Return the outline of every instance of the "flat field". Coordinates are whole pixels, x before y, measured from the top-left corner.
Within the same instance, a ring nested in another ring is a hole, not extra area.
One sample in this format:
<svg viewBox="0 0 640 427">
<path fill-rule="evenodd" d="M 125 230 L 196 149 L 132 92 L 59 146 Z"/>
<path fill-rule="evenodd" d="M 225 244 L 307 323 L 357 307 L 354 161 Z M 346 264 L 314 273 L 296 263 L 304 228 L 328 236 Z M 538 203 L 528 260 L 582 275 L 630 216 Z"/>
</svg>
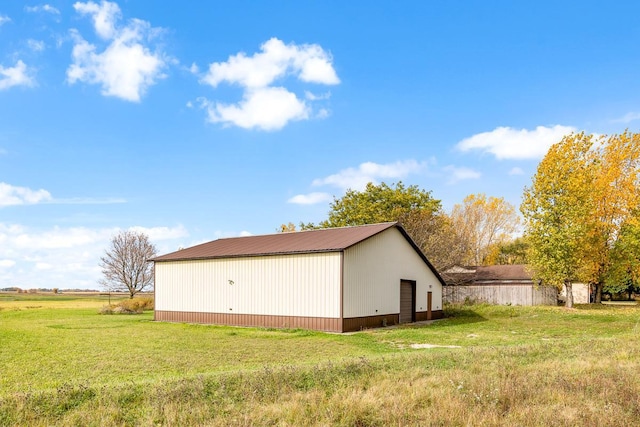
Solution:
<svg viewBox="0 0 640 427">
<path fill-rule="evenodd" d="M 140 315 L 98 315 L 107 298 L 98 295 L 0 294 L 0 426 L 25 425 L 234 425 L 455 426 L 478 425 L 563 426 L 640 425 L 640 307 L 583 306 L 570 310 L 559 307 L 518 307 L 477 305 L 447 308 L 448 318 L 434 323 L 372 330 L 343 335 L 297 330 L 282 330 L 162 323 L 153 322 L 151 311 Z"/>
</svg>

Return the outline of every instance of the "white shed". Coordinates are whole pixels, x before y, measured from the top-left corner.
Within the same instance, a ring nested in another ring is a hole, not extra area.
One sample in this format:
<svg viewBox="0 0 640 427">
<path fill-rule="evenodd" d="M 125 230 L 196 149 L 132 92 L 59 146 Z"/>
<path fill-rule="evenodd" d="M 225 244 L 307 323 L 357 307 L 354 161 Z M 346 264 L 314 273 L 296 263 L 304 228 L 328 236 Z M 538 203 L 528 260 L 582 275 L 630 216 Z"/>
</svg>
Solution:
<svg viewBox="0 0 640 427">
<path fill-rule="evenodd" d="M 443 280 L 421 251 L 398 223 L 378 224 L 216 240 L 155 258 L 155 320 L 264 327 L 301 328 L 340 332 L 353 331 L 366 328 L 441 318 Z"/>
</svg>

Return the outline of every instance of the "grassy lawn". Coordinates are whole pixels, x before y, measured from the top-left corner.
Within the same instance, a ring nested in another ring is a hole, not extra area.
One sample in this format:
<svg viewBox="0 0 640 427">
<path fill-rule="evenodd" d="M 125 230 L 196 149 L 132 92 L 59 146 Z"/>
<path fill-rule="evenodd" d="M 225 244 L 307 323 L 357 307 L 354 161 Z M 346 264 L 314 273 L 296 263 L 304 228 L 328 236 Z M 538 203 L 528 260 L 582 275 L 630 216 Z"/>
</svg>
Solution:
<svg viewBox="0 0 640 427">
<path fill-rule="evenodd" d="M 278 330 L 162 323 L 153 322 L 150 311 L 141 315 L 97 315 L 107 298 L 99 296 L 0 294 L 0 426 L 9 425 L 392 425 L 635 425 L 640 416 L 640 307 L 584 306 L 571 310 L 555 307 L 466 306 L 448 310 L 449 318 L 430 324 L 371 330 L 345 335 L 295 330 Z"/>
</svg>

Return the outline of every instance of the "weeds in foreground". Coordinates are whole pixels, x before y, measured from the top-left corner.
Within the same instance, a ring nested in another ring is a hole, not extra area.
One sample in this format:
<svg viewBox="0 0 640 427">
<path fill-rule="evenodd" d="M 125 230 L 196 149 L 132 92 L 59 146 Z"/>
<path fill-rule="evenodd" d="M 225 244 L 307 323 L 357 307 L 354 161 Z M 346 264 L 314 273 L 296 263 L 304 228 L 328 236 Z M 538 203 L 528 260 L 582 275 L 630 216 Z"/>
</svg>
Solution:
<svg viewBox="0 0 640 427">
<path fill-rule="evenodd" d="M 140 314 L 146 311 L 154 310 L 154 302 L 153 298 L 136 298 L 134 299 L 125 299 L 116 304 L 106 305 L 101 308 L 99 312 L 101 314 Z"/>
<path fill-rule="evenodd" d="M 285 366 L 250 372 L 239 372 L 215 375 L 198 375 L 190 378 L 146 384 L 133 382 L 116 387 L 91 388 L 83 384 L 65 385 L 55 390 L 9 396 L 0 401 L 0 425 L 210 425 L 214 426 L 267 425 L 297 426 L 314 425 L 358 426 L 413 425 L 439 426 L 450 425 L 591 426 L 604 425 L 633 425 L 640 414 L 640 375 L 637 369 L 628 371 L 622 362 L 629 359 L 628 351 L 638 352 L 638 345 L 620 351 L 617 345 L 608 345 L 592 357 L 564 360 L 561 355 L 568 347 L 554 350 L 549 343 L 508 349 L 466 349 L 450 352 L 416 352 L 372 360 L 362 358 L 307 367 Z M 603 368 L 598 361 L 603 354 L 609 354 L 611 363 Z M 442 363 L 446 359 L 454 363 Z"/>
</svg>

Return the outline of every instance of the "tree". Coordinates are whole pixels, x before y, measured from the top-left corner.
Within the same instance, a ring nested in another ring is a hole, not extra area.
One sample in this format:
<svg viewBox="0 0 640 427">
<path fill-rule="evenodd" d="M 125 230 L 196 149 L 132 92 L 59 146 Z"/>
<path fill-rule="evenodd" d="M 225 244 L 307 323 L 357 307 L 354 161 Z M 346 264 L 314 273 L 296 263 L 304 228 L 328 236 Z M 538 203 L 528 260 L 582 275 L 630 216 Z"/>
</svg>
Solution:
<svg viewBox="0 0 640 427">
<path fill-rule="evenodd" d="M 348 190 L 342 198 L 334 198 L 327 219 L 317 226 L 313 224 L 300 224 L 300 229 L 304 230 L 308 229 L 363 225 L 384 222 L 398 221 L 439 271 L 459 263 L 463 246 L 456 241 L 457 236 L 450 218 L 442 211 L 440 201 L 432 197 L 431 192 L 423 190 L 414 185 L 406 186 L 401 182 L 390 186 L 384 183 L 377 185 L 369 182 L 363 191 Z"/>
<path fill-rule="evenodd" d="M 627 221 L 621 228 L 620 234 L 611 252 L 610 260 L 611 266 L 606 273 L 604 277 L 604 290 L 612 294 L 626 292 L 629 294 L 629 300 L 632 296 L 632 293 L 638 291 L 640 284 L 640 211 L 627 220 Z"/>
<path fill-rule="evenodd" d="M 558 143 L 552 146 L 539 165 L 530 187 L 525 188 L 521 210 L 525 220 L 525 232 L 530 245 L 529 260 L 534 272 L 534 276 L 548 284 L 565 287 L 567 296 L 566 307 L 573 307 L 572 281 L 583 279 L 584 251 L 589 245 L 589 233 L 591 228 L 592 210 L 591 206 L 594 177 L 592 142 L 592 137 L 583 133 L 566 136 Z"/>
<path fill-rule="evenodd" d="M 384 183 L 377 185 L 369 182 L 363 191 L 349 190 L 339 199 L 334 197 L 328 219 L 320 223 L 321 228 L 339 227 L 371 224 L 384 222 L 397 221 L 403 216 L 416 211 L 437 212 L 442 208 L 439 200 L 434 199 L 429 191 L 422 190 L 413 185 L 406 187 L 399 181 L 393 188 Z"/>
<path fill-rule="evenodd" d="M 462 234 L 458 233 L 450 217 L 440 210 L 433 212 L 425 210 L 416 210 L 408 213 L 400 217 L 399 221 L 411 236 L 414 241 L 423 252 L 438 271 L 443 272 L 456 265 L 462 264 L 467 250 L 466 242 L 464 240 Z"/>
<path fill-rule="evenodd" d="M 529 249 L 528 241 L 523 237 L 519 237 L 515 239 L 501 242 L 494 244 L 488 249 L 488 253 L 485 259 L 484 265 L 503 265 L 524 264 L 528 264 L 527 253 Z"/>
<path fill-rule="evenodd" d="M 585 253 L 585 271 L 588 281 L 594 284 L 596 291 L 595 302 L 600 302 L 603 288 L 609 269 L 613 268 L 611 256 L 621 235 L 621 227 L 626 224 L 629 231 L 628 221 L 638 209 L 640 198 L 639 174 L 640 170 L 640 134 L 632 134 L 627 131 L 622 134 L 599 138 L 594 143 L 591 151 L 595 159 L 589 164 L 594 170 L 594 179 L 590 193 L 592 198 L 590 205 L 593 209 L 589 222 L 591 227 L 589 231 L 589 246 Z"/>
<path fill-rule="evenodd" d="M 284 233 L 287 232 L 293 232 L 297 231 L 296 229 L 296 225 L 291 222 L 286 223 L 288 224 L 282 224 L 275 230 L 278 232 Z"/>
<path fill-rule="evenodd" d="M 148 261 L 156 255 L 156 248 L 149 240 L 147 235 L 141 232 L 127 231 L 122 231 L 112 237 L 110 246 L 105 252 L 100 264 L 104 278 L 100 282 L 105 289 L 128 291 L 131 299 L 137 293 L 154 285 L 153 265 Z"/>
<path fill-rule="evenodd" d="M 466 242 L 467 248 L 467 264 L 482 265 L 488 263 L 488 256 L 493 246 L 511 240 L 513 233 L 517 231 L 519 224 L 519 219 L 513 206 L 502 198 L 492 197 L 487 198 L 485 194 L 473 194 L 466 197 L 462 204 L 455 204 L 451 216 L 456 231 L 462 234 L 462 240 Z"/>
<path fill-rule="evenodd" d="M 593 284 L 596 290 L 595 302 L 600 302 L 604 285 L 614 291 L 619 285 L 628 288 L 633 282 L 630 277 L 621 275 L 621 266 L 629 259 L 622 248 L 630 243 L 632 222 L 640 206 L 640 134 L 633 134 L 625 131 L 624 134 L 596 137 L 582 133 L 568 136 L 552 148 L 540 165 L 532 187 L 526 190 L 522 209 L 529 220 L 528 225 L 533 234 L 538 236 L 537 242 L 531 241 L 531 255 L 535 254 L 537 269 L 543 269 L 543 261 L 550 265 L 553 258 L 551 252 L 556 238 L 561 239 L 555 257 L 563 256 L 565 261 L 557 265 L 565 267 L 564 275 L 571 270 L 572 278 L 565 277 L 565 281 L 576 279 Z M 547 235 L 541 233 L 541 223 L 545 223 Z M 539 245 L 548 246 L 543 251 Z M 567 271 L 568 264 L 573 266 Z"/>
</svg>

